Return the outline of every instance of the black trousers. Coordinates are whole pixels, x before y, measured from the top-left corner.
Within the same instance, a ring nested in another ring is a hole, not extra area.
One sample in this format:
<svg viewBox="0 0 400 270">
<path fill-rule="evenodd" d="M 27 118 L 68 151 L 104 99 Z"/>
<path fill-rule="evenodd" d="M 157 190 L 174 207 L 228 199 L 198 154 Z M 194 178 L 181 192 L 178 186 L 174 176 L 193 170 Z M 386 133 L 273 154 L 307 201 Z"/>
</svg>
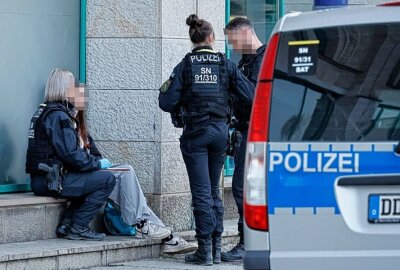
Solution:
<svg viewBox="0 0 400 270">
<path fill-rule="evenodd" d="M 223 216 L 224 210 L 220 192 L 220 181 L 221 171 L 226 157 L 225 153 L 228 143 L 228 126 L 225 122 L 211 122 L 207 125 L 203 125 L 198 133 L 196 132 L 197 126 L 186 126 L 182 135 L 180 144 L 183 157 L 189 177 L 196 228 L 196 237 L 205 239 L 209 239 L 213 236 L 217 237 L 221 236 L 223 229 Z M 197 134 L 188 136 L 185 134 Z"/>
<path fill-rule="evenodd" d="M 91 172 L 78 172 L 68 173 L 63 180 L 63 189 L 61 194 L 59 197 L 71 200 L 71 205 L 64 214 L 64 218 L 71 218 L 73 224 L 83 227 L 88 227 L 89 223 L 99 211 L 112 191 L 116 183 L 114 175 L 108 171 L 93 171 Z M 40 175 L 38 176 L 31 176 L 31 188 L 35 195 L 56 197 L 59 195 L 55 192 L 50 192 L 45 186 L 45 177 Z"/>
<path fill-rule="evenodd" d="M 239 233 L 242 235 L 243 233 L 243 191 L 244 171 L 245 163 L 246 147 L 248 134 L 248 130 L 242 132 L 242 140 L 240 144 L 239 150 L 234 160 L 235 164 L 234 173 L 232 179 L 232 190 L 233 196 L 237 206 L 239 215 L 238 226 Z"/>
</svg>

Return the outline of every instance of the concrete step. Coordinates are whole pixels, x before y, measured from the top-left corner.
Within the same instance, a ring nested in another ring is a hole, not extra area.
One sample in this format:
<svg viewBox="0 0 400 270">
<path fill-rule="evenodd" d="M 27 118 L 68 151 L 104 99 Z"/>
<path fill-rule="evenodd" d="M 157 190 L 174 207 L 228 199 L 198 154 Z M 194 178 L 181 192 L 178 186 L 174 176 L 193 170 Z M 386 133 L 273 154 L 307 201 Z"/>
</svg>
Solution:
<svg viewBox="0 0 400 270">
<path fill-rule="evenodd" d="M 51 239 L 56 237 L 55 233 L 55 229 L 60 219 L 62 213 L 67 203 L 64 199 L 56 199 L 49 197 L 42 197 L 34 196 L 33 193 L 18 193 L 16 194 L 1 194 L 0 199 L 0 244 L 33 241 Z M 230 189 L 226 189 L 224 193 L 225 207 L 225 219 L 231 219 L 237 218 L 237 212 L 235 203 Z M 103 223 L 99 214 L 90 225 L 97 231 L 104 231 Z"/>
<path fill-rule="evenodd" d="M 36 196 L 32 193 L 18 193 L 14 194 L 2 194 L 0 197 L 0 228 L 4 228 L 0 232 L 0 244 L 9 243 L 14 243 L 49 239 L 56 238 L 55 230 L 61 218 L 62 213 L 66 206 L 67 200 L 48 197 L 42 197 Z M 104 232 L 104 227 L 101 215 L 97 215 L 90 224 L 91 227 L 97 231 Z"/>
<path fill-rule="evenodd" d="M 148 258 L 155 258 L 162 255 L 162 248 L 161 241 L 146 239 L 140 239 L 133 237 L 122 237 L 108 236 L 105 241 L 98 242 L 80 241 L 75 241 L 60 239 L 52 239 L 18 243 L 0 244 L 0 270 L 11 270 L 27 269 L 31 270 L 62 269 L 78 269 L 105 266 L 112 264 L 131 261 Z M 236 243 L 238 239 L 236 225 L 236 220 L 224 222 L 225 230 L 223 237 L 223 244 Z M 195 241 L 194 231 L 174 233 L 181 236 L 188 241 Z"/>
<path fill-rule="evenodd" d="M 55 238 L 55 229 L 60 219 L 61 214 L 66 205 L 66 201 L 61 199 L 58 200 L 50 197 L 39 197 L 35 196 L 31 193 L 19 193 L 15 194 L 2 194 L 0 197 L 0 244 L 22 242 L 48 239 Z"/>
</svg>

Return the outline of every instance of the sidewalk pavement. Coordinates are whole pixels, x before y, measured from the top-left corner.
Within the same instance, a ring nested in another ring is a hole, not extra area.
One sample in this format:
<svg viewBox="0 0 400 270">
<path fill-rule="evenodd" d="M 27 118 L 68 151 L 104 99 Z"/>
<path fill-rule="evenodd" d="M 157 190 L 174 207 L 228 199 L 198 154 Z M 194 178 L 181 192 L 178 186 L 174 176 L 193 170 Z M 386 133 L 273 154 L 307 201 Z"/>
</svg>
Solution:
<svg viewBox="0 0 400 270">
<path fill-rule="evenodd" d="M 138 269 L 142 270 L 144 269 L 149 270 L 153 269 L 164 270 L 222 270 L 242 270 L 244 265 L 240 262 L 236 263 L 227 263 L 215 264 L 212 266 L 204 266 L 185 264 L 184 259 L 185 255 L 177 255 L 173 256 L 163 255 L 165 256 L 153 259 L 138 260 L 130 262 L 113 264 L 107 267 L 102 267 L 90 268 L 90 270 L 133 270 Z M 227 244 L 223 246 L 223 251 L 226 251 L 232 248 L 236 244 Z"/>
<path fill-rule="evenodd" d="M 153 259 L 114 264 L 107 267 L 102 267 L 92 268 L 89 270 L 126 270 L 141 269 L 139 270 L 148 269 L 155 269 L 162 270 L 160 269 L 171 270 L 186 270 L 199 269 L 206 270 L 204 269 L 217 270 L 242 270 L 244 266 L 240 263 L 227 263 L 215 264 L 211 266 L 190 265 L 185 263 L 183 258 L 178 259 L 176 258 L 160 258 L 158 259 Z"/>
<path fill-rule="evenodd" d="M 148 270 L 155 269 L 162 270 L 160 269 L 171 270 L 203 270 L 207 269 L 212 270 L 242 270 L 243 268 L 242 263 L 223 263 L 211 266 L 188 265 L 184 261 L 184 256 L 176 256 L 172 258 L 163 257 L 156 259 L 150 259 L 135 261 L 124 263 L 113 264 L 107 267 L 92 268 L 89 270 L 131 270 L 138 269 L 142 270 L 144 269 Z"/>
</svg>

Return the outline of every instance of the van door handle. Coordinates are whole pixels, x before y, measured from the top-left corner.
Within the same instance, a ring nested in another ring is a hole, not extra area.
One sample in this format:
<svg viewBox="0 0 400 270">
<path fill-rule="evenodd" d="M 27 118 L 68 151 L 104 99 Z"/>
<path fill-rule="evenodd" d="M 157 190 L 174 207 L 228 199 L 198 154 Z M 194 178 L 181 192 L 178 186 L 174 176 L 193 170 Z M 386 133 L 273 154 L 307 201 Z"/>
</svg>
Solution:
<svg viewBox="0 0 400 270">
<path fill-rule="evenodd" d="M 337 183 L 338 186 L 367 186 L 388 185 L 400 185 L 400 175 L 373 175 L 371 176 L 346 177 L 340 178 Z"/>
</svg>

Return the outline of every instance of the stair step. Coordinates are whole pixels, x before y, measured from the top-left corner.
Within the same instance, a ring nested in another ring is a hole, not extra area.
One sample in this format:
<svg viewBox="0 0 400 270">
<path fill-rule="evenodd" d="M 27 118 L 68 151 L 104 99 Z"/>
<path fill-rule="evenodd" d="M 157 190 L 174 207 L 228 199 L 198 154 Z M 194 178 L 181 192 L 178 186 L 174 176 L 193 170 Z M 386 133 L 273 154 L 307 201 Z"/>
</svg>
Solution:
<svg viewBox="0 0 400 270">
<path fill-rule="evenodd" d="M 133 237 L 125 237 L 107 236 L 105 240 L 97 242 L 85 241 L 74 241 L 62 239 L 56 239 L 40 240 L 28 242 L 0 244 L 0 270 L 29 269 L 78 269 L 101 266 L 106 266 L 110 264 L 148 258 L 152 258 L 159 257 L 162 253 L 162 246 L 160 240 L 140 239 Z M 223 236 L 223 243 L 235 243 L 238 239 L 236 225 L 236 221 L 226 221 L 224 225 L 225 229 Z M 195 241 L 194 231 L 174 233 L 181 236 L 188 241 Z"/>
<path fill-rule="evenodd" d="M 55 233 L 55 229 L 60 219 L 63 210 L 66 204 L 66 200 L 60 199 L 59 200 L 49 197 L 41 197 L 35 196 L 31 193 L 20 193 L 16 194 L 8 194 L 0 196 L 0 229 L 0 244 L 7 243 L 11 243 L 31 241 L 48 239 L 56 237 Z"/>
<path fill-rule="evenodd" d="M 0 208 L 6 207 L 21 206 L 33 205 L 50 204 L 61 204 L 66 202 L 66 200 L 64 199 L 57 199 L 50 197 L 44 197 L 36 196 L 31 192 L 27 192 L 29 193 L 23 193 L 5 194 L 1 194 L 0 199 Z"/>
<path fill-rule="evenodd" d="M 36 196 L 32 193 L 17 193 L 15 194 L 1 194 L 0 199 L 0 244 L 26 242 L 56 238 L 55 229 L 61 217 L 62 212 L 65 208 L 67 201 L 63 199 L 56 199 L 49 197 L 42 197 Z M 224 197 L 228 201 L 225 205 L 225 216 L 227 219 L 236 218 L 237 212 L 233 197 L 230 195 Z M 97 215 L 91 223 L 91 227 L 97 231 L 104 231 L 101 215 Z"/>
</svg>

